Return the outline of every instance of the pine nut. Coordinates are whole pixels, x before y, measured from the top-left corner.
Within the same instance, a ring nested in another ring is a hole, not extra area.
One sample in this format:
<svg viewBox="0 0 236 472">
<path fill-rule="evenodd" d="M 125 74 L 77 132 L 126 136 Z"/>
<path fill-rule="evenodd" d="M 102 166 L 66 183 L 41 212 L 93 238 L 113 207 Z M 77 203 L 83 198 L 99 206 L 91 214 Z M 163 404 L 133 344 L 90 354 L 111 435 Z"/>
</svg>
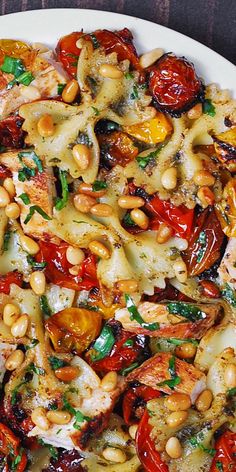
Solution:
<svg viewBox="0 0 236 472">
<path fill-rule="evenodd" d="M 3 309 L 3 320 L 5 324 L 6 325 L 10 327 L 12 326 L 15 321 L 16 321 L 20 314 L 20 309 L 17 305 L 10 303 L 9 303 L 5 305 Z"/>
<path fill-rule="evenodd" d="M 138 208 L 131 210 L 131 217 L 135 224 L 139 226 L 141 229 L 145 230 L 148 228 L 149 224 L 149 219 L 147 215 L 141 210 Z"/>
<path fill-rule="evenodd" d="M 123 72 L 115 66 L 110 64 L 102 64 L 99 69 L 99 73 L 102 77 L 106 78 L 115 79 L 119 79 L 123 77 Z"/>
<path fill-rule="evenodd" d="M 45 431 L 47 431 L 50 427 L 50 423 L 46 415 L 46 410 L 42 407 L 38 407 L 32 412 L 31 416 L 32 422 L 39 428 Z"/>
<path fill-rule="evenodd" d="M 91 152 L 89 147 L 83 144 L 77 144 L 73 147 L 72 152 L 72 154 L 77 166 L 80 170 L 85 170 L 89 167 L 91 159 Z"/>
<path fill-rule="evenodd" d="M 138 425 L 134 424 L 135 425 L 131 425 L 129 428 L 129 434 L 132 439 L 135 440 L 136 435 L 138 427 Z"/>
<path fill-rule="evenodd" d="M 3 182 L 3 186 L 6 190 L 12 199 L 14 197 L 16 192 L 15 190 L 15 186 L 13 182 L 13 179 L 10 177 L 6 177 L 8 178 L 5 178 Z"/>
<path fill-rule="evenodd" d="M 209 171 L 205 170 L 201 170 L 196 172 L 195 173 L 193 179 L 195 184 L 199 186 L 210 186 L 214 185 L 215 182 L 215 178 Z"/>
<path fill-rule="evenodd" d="M 132 293 L 137 292 L 138 288 L 138 282 L 134 279 L 128 279 L 126 280 L 121 280 L 117 282 L 117 288 L 120 292 L 125 293 Z"/>
<path fill-rule="evenodd" d="M 16 350 L 10 354 L 5 363 L 5 368 L 8 370 L 12 371 L 18 368 L 23 363 L 24 359 L 24 353 L 19 349 Z"/>
<path fill-rule="evenodd" d="M 224 349 L 221 354 L 222 359 L 228 360 L 235 356 L 235 352 L 233 348 L 232 347 L 228 347 Z"/>
<path fill-rule="evenodd" d="M 211 391 L 211 390 L 206 389 L 199 395 L 195 403 L 195 405 L 198 411 L 203 412 L 207 411 L 210 407 L 213 399 L 213 395 Z"/>
<path fill-rule="evenodd" d="M 35 271 L 30 275 L 29 282 L 31 287 L 35 294 L 40 296 L 44 294 L 46 287 L 46 279 L 44 273 L 40 271 Z"/>
<path fill-rule="evenodd" d="M 153 64 L 164 54 L 164 50 L 160 48 L 156 48 L 144 54 L 139 59 L 140 64 L 143 69 L 150 67 Z"/>
<path fill-rule="evenodd" d="M 79 92 L 79 86 L 78 82 L 74 79 L 71 80 L 71 81 L 67 83 L 67 84 L 63 90 L 62 95 L 62 100 L 66 103 L 73 103 L 76 98 Z"/>
<path fill-rule="evenodd" d="M 118 201 L 118 205 L 122 208 L 127 209 L 132 209 L 142 207 L 145 203 L 144 199 L 140 197 L 135 196 L 131 196 L 127 195 L 128 196 L 123 196 L 119 197 Z"/>
<path fill-rule="evenodd" d="M 74 276 L 77 276 L 79 273 L 81 269 L 81 266 L 79 265 L 75 265 L 73 266 L 68 269 L 70 274 Z"/>
<path fill-rule="evenodd" d="M 117 463 L 124 463 L 126 460 L 126 456 L 125 452 L 120 449 L 111 447 L 107 447 L 103 450 L 102 454 L 105 459 L 112 462 Z"/>
<path fill-rule="evenodd" d="M 18 204 L 14 202 L 8 204 L 5 209 L 6 216 L 11 219 L 17 219 L 20 215 L 20 208 Z"/>
<path fill-rule="evenodd" d="M 231 363 L 227 365 L 224 374 L 224 379 L 225 383 L 228 388 L 235 388 L 236 386 L 236 364 Z"/>
<path fill-rule="evenodd" d="M 20 95 L 30 100 L 31 101 L 38 100 L 41 98 L 41 94 L 38 88 L 32 85 L 26 86 L 22 85 L 20 89 Z"/>
<path fill-rule="evenodd" d="M 0 208 L 3 208 L 7 206 L 10 202 L 10 196 L 6 189 L 4 187 L 0 186 Z"/>
<path fill-rule="evenodd" d="M 209 187 L 205 186 L 203 186 L 198 190 L 197 195 L 197 196 L 200 201 L 203 208 L 205 208 L 210 205 L 213 205 L 215 200 L 215 198 L 214 194 Z"/>
<path fill-rule="evenodd" d="M 37 124 L 37 129 L 40 136 L 44 137 L 44 138 L 52 136 L 54 133 L 54 125 L 52 116 L 48 114 L 44 114 L 46 115 L 41 116 Z"/>
<path fill-rule="evenodd" d="M 85 255 L 83 251 L 81 249 L 73 247 L 74 246 L 68 246 L 67 250 L 66 251 L 66 257 L 68 262 L 73 265 L 77 265 L 81 264 L 84 260 L 85 259 Z"/>
<path fill-rule="evenodd" d="M 188 118 L 191 119 L 198 119 L 202 114 L 202 105 L 203 104 L 199 103 L 197 104 L 190 109 L 187 113 Z"/>
<path fill-rule="evenodd" d="M 113 211 L 112 207 L 109 205 L 104 203 L 100 203 L 95 205 L 91 208 L 91 212 L 94 216 L 101 217 L 108 217 L 112 215 Z"/>
<path fill-rule="evenodd" d="M 59 425 L 64 425 L 69 423 L 71 419 L 71 415 L 66 411 L 58 411 L 60 410 L 55 411 L 51 410 L 46 413 L 47 420 L 48 419 L 51 423 Z"/>
<path fill-rule="evenodd" d="M 168 425 L 169 426 L 174 428 L 185 422 L 188 416 L 188 412 L 186 411 L 179 411 L 171 413 L 167 418 L 166 421 Z"/>
<path fill-rule="evenodd" d="M 171 167 L 167 169 L 166 169 L 162 175 L 161 178 L 161 182 L 164 188 L 170 190 L 172 190 L 176 187 L 177 183 L 177 170 L 175 167 Z"/>
<path fill-rule="evenodd" d="M 38 253 L 40 248 L 36 241 L 35 241 L 31 238 L 25 235 L 21 235 L 20 238 L 20 242 L 23 250 L 27 252 L 31 255 L 34 255 Z"/>
<path fill-rule="evenodd" d="M 101 386 L 104 391 L 109 392 L 110 392 L 115 389 L 117 385 L 118 377 L 117 373 L 115 371 L 111 371 L 106 374 L 101 381 Z"/>
<path fill-rule="evenodd" d="M 185 263 L 182 259 L 178 259 L 173 265 L 173 267 L 175 274 L 175 275 L 179 282 L 183 283 L 186 282 L 187 278 L 187 267 Z"/>
<path fill-rule="evenodd" d="M 61 367 L 55 370 L 55 375 L 56 377 L 64 382 L 70 382 L 79 376 L 79 371 L 77 367 L 73 366 L 63 366 L 65 367 Z"/>
<path fill-rule="evenodd" d="M 182 448 L 180 442 L 175 436 L 169 438 L 166 444 L 165 449 L 167 453 L 171 458 L 176 459 L 180 458 L 182 454 Z"/>
<path fill-rule="evenodd" d="M 107 189 L 103 189 L 95 191 L 94 191 L 92 186 L 91 184 L 87 184 L 83 182 L 79 186 L 79 192 L 83 194 L 91 196 L 95 198 L 99 198 L 105 195 L 107 191 Z"/>
<path fill-rule="evenodd" d="M 157 243 L 162 244 L 168 241 L 173 235 L 173 230 L 171 227 L 164 223 L 160 223 L 160 225 L 157 231 L 157 235 L 156 237 Z"/>
<path fill-rule="evenodd" d="M 188 394 L 180 393 L 177 392 L 172 394 L 165 398 L 165 406 L 171 411 L 183 411 L 188 410 L 191 406 L 191 400 Z"/>
<path fill-rule="evenodd" d="M 91 209 L 95 204 L 96 206 L 96 200 L 88 195 L 78 194 L 76 195 L 75 195 L 73 200 L 75 208 L 82 213 L 89 213 Z"/>
<path fill-rule="evenodd" d="M 93 241 L 89 243 L 89 246 L 88 246 L 91 252 L 101 258 L 106 260 L 110 258 L 110 252 L 106 247 L 106 246 L 98 241 Z"/>
<path fill-rule="evenodd" d="M 19 338 L 23 337 L 26 333 L 28 328 L 29 322 L 29 318 L 27 314 L 23 314 L 12 324 L 11 329 L 11 333 L 14 337 Z"/>
<path fill-rule="evenodd" d="M 196 353 L 197 347 L 192 344 L 194 343 L 184 343 L 181 345 L 176 347 L 175 350 L 175 354 L 182 359 L 190 359 L 194 357 Z"/>
</svg>

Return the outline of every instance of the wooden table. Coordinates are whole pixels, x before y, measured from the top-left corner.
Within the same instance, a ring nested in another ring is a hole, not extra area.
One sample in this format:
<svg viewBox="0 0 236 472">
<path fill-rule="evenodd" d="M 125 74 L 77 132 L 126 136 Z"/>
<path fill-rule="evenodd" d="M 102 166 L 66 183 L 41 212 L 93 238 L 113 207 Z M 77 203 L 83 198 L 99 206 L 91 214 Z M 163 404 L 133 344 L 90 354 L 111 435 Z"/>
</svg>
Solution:
<svg viewBox="0 0 236 472">
<path fill-rule="evenodd" d="M 14 12 L 45 8 L 88 8 L 111 11 L 139 17 L 164 25 L 183 33 L 203 43 L 216 51 L 228 59 L 235 64 L 236 62 L 236 0 L 0 0 L 0 15 Z"/>
</svg>

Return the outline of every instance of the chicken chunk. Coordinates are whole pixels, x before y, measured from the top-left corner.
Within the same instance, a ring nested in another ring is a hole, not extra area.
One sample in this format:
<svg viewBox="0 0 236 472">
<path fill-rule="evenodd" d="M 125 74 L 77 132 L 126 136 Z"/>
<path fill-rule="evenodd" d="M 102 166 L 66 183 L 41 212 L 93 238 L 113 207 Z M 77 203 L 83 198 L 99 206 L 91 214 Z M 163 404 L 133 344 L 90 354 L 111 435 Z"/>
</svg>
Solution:
<svg viewBox="0 0 236 472">
<path fill-rule="evenodd" d="M 220 283 L 221 285 L 225 285 L 227 283 L 231 283 L 236 290 L 236 238 L 231 237 L 233 238 L 230 238 L 226 247 L 224 255 L 218 270 L 219 277 Z"/>
<path fill-rule="evenodd" d="M 14 345 L 7 343 L 0 343 L 0 383 L 2 383 L 4 375 L 6 371 L 5 363 L 7 358 L 9 357 L 12 352 L 16 349 L 16 345 Z"/>
</svg>

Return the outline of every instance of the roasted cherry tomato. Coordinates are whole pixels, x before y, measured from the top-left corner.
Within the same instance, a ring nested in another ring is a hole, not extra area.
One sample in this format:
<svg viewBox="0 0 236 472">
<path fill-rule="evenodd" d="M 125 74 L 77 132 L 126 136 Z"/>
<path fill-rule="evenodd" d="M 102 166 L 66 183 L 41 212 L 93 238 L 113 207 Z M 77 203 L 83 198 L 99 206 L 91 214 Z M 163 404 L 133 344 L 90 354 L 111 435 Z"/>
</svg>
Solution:
<svg viewBox="0 0 236 472">
<path fill-rule="evenodd" d="M 17 271 L 12 271 L 14 272 L 8 272 L 8 273 L 4 275 L 0 275 L 0 293 L 10 294 L 10 286 L 11 284 L 15 284 L 21 287 L 23 282 L 23 278 L 22 274 Z"/>
<path fill-rule="evenodd" d="M 0 121 L 0 145 L 11 148 L 20 148 L 23 146 L 25 133 L 22 129 L 22 124 L 24 120 L 20 117 L 16 115 L 12 115 Z"/>
<path fill-rule="evenodd" d="M 203 86 L 201 81 L 197 76 L 193 65 L 184 58 L 179 58 L 172 54 L 164 54 L 149 70 L 149 89 L 152 95 L 157 108 L 161 111 L 167 112 L 174 116 L 179 116 L 184 112 L 188 110 L 197 102 L 203 99 Z"/>
<path fill-rule="evenodd" d="M 69 245 L 63 242 L 58 245 L 48 242 L 42 241 L 39 243 L 40 247 L 40 251 L 36 257 L 37 262 L 45 262 L 47 263 L 45 271 L 45 275 L 49 281 L 58 285 L 75 290 L 89 290 L 94 287 L 98 287 L 98 282 L 96 274 L 96 260 L 94 255 L 87 256 L 81 265 L 80 270 L 78 275 L 74 276 L 69 273 L 69 268 L 73 266 L 67 260 L 66 255 L 66 251 Z"/>
<path fill-rule="evenodd" d="M 228 471 L 236 472 L 236 434 L 230 431 L 226 431 L 216 442 L 215 446 L 216 452 L 209 472 L 230 472 Z"/>
<path fill-rule="evenodd" d="M 57 471 L 64 472 L 85 472 L 85 470 L 81 463 L 84 459 L 79 453 L 76 449 L 70 450 L 64 450 L 60 448 L 58 451 L 60 455 L 56 458 L 52 458 L 50 459 L 50 463 L 44 470 L 43 468 L 43 472 L 53 472 Z"/>
<path fill-rule="evenodd" d="M 143 142 L 147 144 L 154 145 L 164 141 L 171 133 L 173 128 L 171 123 L 168 119 L 163 113 L 157 112 L 157 115 L 153 118 L 144 122 L 124 127 L 124 131 L 125 131 L 136 139 Z"/>
<path fill-rule="evenodd" d="M 17 472 L 22 472 L 26 469 L 27 461 L 27 457 L 23 449 L 20 448 L 20 441 L 10 429 L 2 423 L 0 423 L 0 452 L 4 455 L 6 459 L 6 463 L 3 471 L 6 472 L 13 470 Z"/>
<path fill-rule="evenodd" d="M 204 211 L 197 216 L 194 225 L 194 229 L 190 238 L 188 248 L 185 253 L 184 259 L 188 267 L 188 272 L 191 277 L 199 274 L 208 269 L 217 261 L 220 256 L 220 252 L 224 239 L 224 234 L 222 231 L 220 223 L 217 218 L 215 211 L 213 207 L 207 207 Z"/>
<path fill-rule="evenodd" d="M 193 299 L 192 299 L 188 297 L 170 284 L 168 280 L 166 282 L 166 288 L 162 289 L 155 287 L 153 295 L 144 295 L 144 301 L 148 301 L 154 303 L 159 303 L 160 301 L 169 300 L 167 301 L 175 300 L 180 301 L 193 302 Z"/>
<path fill-rule="evenodd" d="M 140 419 L 144 412 L 146 405 L 147 401 L 160 396 L 160 392 L 150 387 L 143 385 L 131 387 L 124 393 L 123 402 L 123 416 L 126 424 L 131 425 L 137 423 Z"/>
<path fill-rule="evenodd" d="M 102 165 L 107 168 L 111 168 L 117 165 L 124 166 L 131 161 L 137 156 L 139 152 L 138 148 L 133 141 L 127 134 L 120 131 L 116 131 L 107 135 L 102 134 L 98 136 L 98 139 L 101 150 L 101 161 Z"/>
<path fill-rule="evenodd" d="M 159 452 L 155 448 L 155 444 L 151 437 L 151 433 L 152 429 L 149 423 L 149 415 L 146 409 L 139 424 L 138 429 L 136 435 L 136 447 L 138 456 L 146 472 L 168 472 L 169 468 L 163 461 Z"/>
<path fill-rule="evenodd" d="M 3 165 L 0 164 L 0 179 L 5 179 L 7 177 L 11 177 L 12 174 L 10 170 Z"/>
<path fill-rule="evenodd" d="M 2 64 L 5 56 L 15 57 L 15 58 L 23 60 L 24 64 L 26 67 L 30 67 L 35 58 L 37 54 L 37 50 L 32 48 L 32 47 L 22 41 L 9 39 L 1 39 L 0 42 L 0 64 Z"/>
<path fill-rule="evenodd" d="M 56 50 L 58 58 L 61 63 L 70 76 L 75 77 L 77 69 L 77 64 L 81 49 L 76 47 L 76 42 L 83 36 L 83 32 L 74 32 L 61 38 L 60 39 L 56 47 Z"/>
</svg>

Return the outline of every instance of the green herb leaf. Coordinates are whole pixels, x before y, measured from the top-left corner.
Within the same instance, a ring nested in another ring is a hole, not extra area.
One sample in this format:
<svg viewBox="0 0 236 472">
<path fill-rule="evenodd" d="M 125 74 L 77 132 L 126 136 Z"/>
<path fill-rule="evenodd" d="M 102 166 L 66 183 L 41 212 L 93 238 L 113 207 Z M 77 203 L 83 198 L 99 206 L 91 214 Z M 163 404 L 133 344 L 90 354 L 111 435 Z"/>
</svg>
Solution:
<svg viewBox="0 0 236 472">
<path fill-rule="evenodd" d="M 60 83 L 59 85 L 58 83 L 57 90 L 58 95 L 61 95 L 66 85 L 66 83 Z"/>
<path fill-rule="evenodd" d="M 68 363 L 61 359 L 54 356 L 50 356 L 48 359 L 52 369 L 55 370 L 57 370 L 59 368 L 64 367 L 68 365 Z"/>
<path fill-rule="evenodd" d="M 25 68 L 23 63 L 21 59 L 13 58 L 14 57 L 5 56 L 4 59 L 4 61 L 0 68 L 1 71 L 7 73 L 13 74 L 15 77 L 16 78 L 20 76 L 24 71 L 25 73 Z"/>
<path fill-rule="evenodd" d="M 17 77 L 16 82 L 19 83 L 20 83 L 26 86 L 30 85 L 30 84 L 35 78 L 31 72 L 30 71 L 26 71 L 21 74 L 21 75 Z"/>
<path fill-rule="evenodd" d="M 66 397 L 66 392 L 63 396 L 63 409 L 68 411 L 71 415 L 75 417 L 75 421 L 73 425 L 74 428 L 76 429 L 80 429 L 80 424 L 78 423 L 82 423 L 85 421 L 91 421 L 91 418 L 85 415 L 81 412 L 73 407 L 72 406 L 69 402 Z"/>
<path fill-rule="evenodd" d="M 35 338 L 33 338 L 30 345 L 26 345 L 25 348 L 26 351 L 30 350 L 31 349 L 32 349 L 39 344 L 39 340 Z"/>
<path fill-rule="evenodd" d="M 31 265 L 34 270 L 42 270 L 47 266 L 47 262 L 39 262 L 35 261 L 35 260 L 32 255 L 27 255 L 27 262 Z"/>
<path fill-rule="evenodd" d="M 223 298 L 231 305 L 236 308 L 236 291 L 227 283 L 226 283 L 224 288 L 221 293 Z"/>
<path fill-rule="evenodd" d="M 24 450 L 23 448 L 20 448 L 19 454 L 15 457 L 14 458 L 14 453 L 10 455 L 13 455 L 14 459 L 13 459 L 11 464 L 10 469 L 12 472 L 17 470 L 18 467 L 17 467 L 20 463 L 22 459 L 22 457 Z"/>
<path fill-rule="evenodd" d="M 97 116 L 101 113 L 100 112 L 96 107 L 92 106 L 90 107 L 93 109 L 95 116 Z"/>
<path fill-rule="evenodd" d="M 188 338 L 184 339 L 170 338 L 166 338 L 166 340 L 168 343 L 173 344 L 177 346 L 187 343 L 191 343 L 196 346 L 198 346 L 198 341 L 194 339 Z"/>
<path fill-rule="evenodd" d="M 26 182 L 24 181 L 29 180 L 36 175 L 35 169 L 24 166 L 20 171 L 19 169 L 18 176 L 18 180 L 22 182 Z"/>
<path fill-rule="evenodd" d="M 157 150 L 150 152 L 148 155 L 144 156 L 137 156 L 136 159 L 140 168 L 143 169 L 145 169 L 147 165 L 154 161 L 156 157 L 157 157 L 161 150 L 163 146 L 160 146 Z"/>
<path fill-rule="evenodd" d="M 137 362 L 133 363 L 127 367 L 123 369 L 119 372 L 120 375 L 125 376 L 126 376 L 137 367 L 140 365 L 138 364 L 140 363 Z"/>
<path fill-rule="evenodd" d="M 9 247 L 10 240 L 11 236 L 11 232 L 12 231 L 8 230 L 4 233 L 3 246 L 3 252 L 4 252 L 8 251 Z"/>
<path fill-rule="evenodd" d="M 33 151 L 24 151 L 19 153 L 18 152 L 18 157 L 21 163 L 22 161 L 23 163 L 23 158 L 25 158 L 32 159 L 36 165 L 39 172 L 42 173 L 43 171 L 43 165 L 41 160 L 37 154 Z"/>
<path fill-rule="evenodd" d="M 6 147 L 0 144 L 0 153 L 1 153 L 5 152 L 6 148 Z"/>
<path fill-rule="evenodd" d="M 92 41 L 94 49 L 96 49 L 100 47 L 100 44 L 96 37 L 93 33 L 90 33 L 89 35 Z"/>
<path fill-rule="evenodd" d="M 130 213 L 127 212 L 124 216 L 123 219 L 123 224 L 126 226 L 135 226 L 135 222 L 133 221 L 131 216 Z"/>
<path fill-rule="evenodd" d="M 211 115 L 209 116 L 214 117 L 216 113 L 214 105 L 213 105 L 211 100 L 209 99 L 205 99 L 204 103 L 203 104 L 203 113 L 206 114 Z"/>
<path fill-rule="evenodd" d="M 76 139 L 76 143 L 81 144 L 83 144 L 87 146 L 87 147 L 91 147 L 92 146 L 92 142 L 89 137 L 87 133 L 81 132 L 79 132 L 78 137 Z"/>
<path fill-rule="evenodd" d="M 203 451 L 207 453 L 213 457 L 215 455 L 216 451 L 216 450 L 212 448 L 209 448 L 205 447 L 200 441 L 202 440 L 198 437 L 192 437 L 188 439 L 189 442 L 192 446 L 197 447 Z"/>
<path fill-rule="evenodd" d="M 184 303 L 185 302 L 171 302 L 166 305 L 166 307 L 170 314 L 174 314 L 182 316 L 192 321 L 200 320 L 206 318 L 206 314 L 197 307 L 193 305 Z"/>
<path fill-rule="evenodd" d="M 35 374 L 44 376 L 46 373 L 46 372 L 43 368 L 36 366 L 33 362 L 28 365 L 27 370 L 29 372 L 34 372 Z"/>
<path fill-rule="evenodd" d="M 110 326 L 109 325 L 105 325 L 102 330 L 99 337 L 96 340 L 92 348 L 96 353 L 91 354 L 91 357 L 92 361 L 97 361 L 102 359 L 106 357 L 110 352 L 115 342 L 115 338 L 113 334 L 113 332 Z"/>
<path fill-rule="evenodd" d="M 57 448 L 56 448 L 53 446 L 45 442 L 44 441 L 44 440 L 40 438 L 39 437 L 38 442 L 41 446 L 46 447 L 48 448 L 51 455 L 53 459 L 58 459 L 58 455 L 59 455 Z"/>
<path fill-rule="evenodd" d="M 47 215 L 42 208 L 37 205 L 34 205 L 30 207 L 29 212 L 27 216 L 24 221 L 24 224 L 27 224 L 31 219 L 35 212 L 39 213 L 45 220 L 51 220 L 52 218 Z"/>
<path fill-rule="evenodd" d="M 131 72 L 126 72 L 124 75 L 125 78 L 129 80 L 129 79 L 133 79 L 134 78 L 134 74 Z"/>
<path fill-rule="evenodd" d="M 130 99 L 134 100 L 139 98 L 138 88 L 137 85 L 134 85 L 132 91 L 131 96 L 130 94 Z"/>
<path fill-rule="evenodd" d="M 12 390 L 11 401 L 11 405 L 16 405 L 17 403 L 17 396 L 21 387 L 29 382 L 29 379 L 25 378 L 24 378 L 21 383 L 20 383 Z"/>
<path fill-rule="evenodd" d="M 229 397 L 236 396 L 236 387 L 234 387 L 227 390 L 227 396 Z"/>
<path fill-rule="evenodd" d="M 169 365 L 168 370 L 171 377 L 171 379 L 164 380 L 164 381 L 157 384 L 158 386 L 162 386 L 166 385 L 170 388 L 172 389 L 181 382 L 181 378 L 177 375 L 176 376 L 176 371 L 175 364 L 176 360 L 175 356 L 172 356 L 169 361 Z"/>
<path fill-rule="evenodd" d="M 30 199 L 28 195 L 29 194 L 23 193 L 17 198 L 20 198 L 26 206 L 27 205 L 30 203 Z"/>
<path fill-rule="evenodd" d="M 52 311 L 50 307 L 49 306 L 48 301 L 46 295 L 42 295 L 39 300 L 40 304 L 40 307 L 44 315 L 45 316 L 50 317 L 52 315 Z"/>
<path fill-rule="evenodd" d="M 218 471 L 219 469 L 219 472 L 224 472 L 223 465 L 221 461 L 216 461 L 216 467 Z"/>
<path fill-rule="evenodd" d="M 131 347 L 135 344 L 134 343 L 133 339 L 128 339 L 128 340 L 124 342 L 123 346 L 127 347 Z"/>
<path fill-rule="evenodd" d="M 206 242 L 206 235 L 205 231 L 201 231 L 198 238 L 196 242 L 198 243 L 200 247 L 199 248 L 197 258 L 197 263 L 201 262 L 205 254 L 207 247 Z"/>
<path fill-rule="evenodd" d="M 66 205 L 68 201 L 69 195 L 68 185 L 67 180 L 67 172 L 60 169 L 59 170 L 59 176 L 61 185 L 62 193 L 62 198 L 58 198 L 55 205 L 56 210 L 59 211 L 63 209 Z"/>
<path fill-rule="evenodd" d="M 103 189 L 106 189 L 108 186 L 106 182 L 104 181 L 95 180 L 92 186 L 93 191 L 96 192 L 94 191 L 99 191 Z"/>
<path fill-rule="evenodd" d="M 135 320 L 136 321 L 142 326 L 142 328 L 152 331 L 160 329 L 159 328 L 159 323 L 146 323 L 140 314 L 130 295 L 126 294 L 125 295 L 125 299 L 127 308 L 131 316 L 130 317 L 131 320 Z"/>
</svg>

